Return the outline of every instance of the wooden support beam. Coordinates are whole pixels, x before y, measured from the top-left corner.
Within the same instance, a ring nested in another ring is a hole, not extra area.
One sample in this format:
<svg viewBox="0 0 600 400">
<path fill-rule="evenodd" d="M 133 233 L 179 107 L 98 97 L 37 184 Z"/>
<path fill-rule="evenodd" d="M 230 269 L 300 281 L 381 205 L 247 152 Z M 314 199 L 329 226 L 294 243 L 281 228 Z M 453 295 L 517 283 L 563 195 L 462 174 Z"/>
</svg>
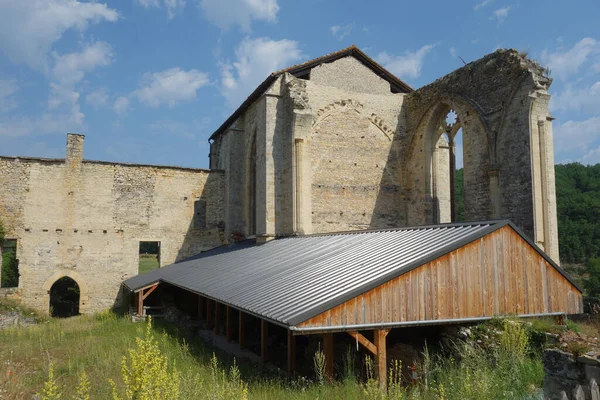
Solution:
<svg viewBox="0 0 600 400">
<path fill-rule="evenodd" d="M 143 301 L 144 300 L 158 287 L 158 283 L 156 283 L 156 284 L 148 289 L 145 294 L 143 294 Z M 140 291 L 143 293 L 143 291 L 144 290 Z"/>
<path fill-rule="evenodd" d="M 379 381 L 380 388 L 387 389 L 387 362 L 386 341 L 386 337 L 390 330 L 391 329 L 378 329 L 374 331 L 374 339 L 377 350 L 375 357 L 375 365 Z"/>
<path fill-rule="evenodd" d="M 200 320 L 204 319 L 205 311 L 204 297 L 200 295 L 198 295 L 198 311 L 197 315 L 199 321 Z"/>
<path fill-rule="evenodd" d="M 139 291 L 138 294 L 138 316 L 140 316 L 140 318 L 143 314 L 143 291 Z"/>
<path fill-rule="evenodd" d="M 206 304 L 206 315 L 207 329 L 209 329 L 209 330 L 213 328 L 213 323 L 214 323 L 212 310 L 213 306 L 213 301 L 209 299 L 207 299 Z"/>
<path fill-rule="evenodd" d="M 232 340 L 232 326 L 231 315 L 232 311 L 230 306 L 226 306 L 226 337 L 229 342 L 233 341 Z"/>
<path fill-rule="evenodd" d="M 564 314 L 560 315 L 555 316 L 555 320 L 556 324 L 562 326 L 566 325 L 566 319 Z"/>
<path fill-rule="evenodd" d="M 243 349 L 245 346 L 245 314 L 240 309 L 239 314 L 239 322 L 238 326 L 239 330 L 238 338 L 239 344 L 240 349 Z"/>
<path fill-rule="evenodd" d="M 215 301 L 215 320 L 214 331 L 216 335 L 220 335 L 221 331 L 220 329 L 221 327 L 220 321 L 221 319 L 221 308 L 219 303 Z"/>
<path fill-rule="evenodd" d="M 294 336 L 291 330 L 287 330 L 287 372 L 289 377 L 293 376 L 295 372 L 296 358 L 296 341 Z"/>
<path fill-rule="evenodd" d="M 263 362 L 264 362 L 268 361 L 269 357 L 268 350 L 268 322 L 265 320 L 261 319 L 261 358 Z"/>
<path fill-rule="evenodd" d="M 347 333 L 354 338 L 370 352 L 374 355 L 377 355 L 377 347 L 360 333 L 356 331 L 351 331 Z"/>
<path fill-rule="evenodd" d="M 325 358 L 325 374 L 329 379 L 333 379 L 333 370 L 334 372 L 333 363 L 334 352 L 333 347 L 333 333 L 324 333 L 323 336 L 323 350 Z"/>
</svg>

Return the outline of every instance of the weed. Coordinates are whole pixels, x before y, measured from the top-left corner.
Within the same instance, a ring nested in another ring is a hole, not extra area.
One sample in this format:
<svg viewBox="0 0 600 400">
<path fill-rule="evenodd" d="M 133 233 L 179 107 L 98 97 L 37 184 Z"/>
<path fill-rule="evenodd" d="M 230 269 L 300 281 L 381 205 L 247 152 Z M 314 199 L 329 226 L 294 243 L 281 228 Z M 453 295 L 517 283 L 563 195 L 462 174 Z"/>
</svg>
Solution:
<svg viewBox="0 0 600 400">
<path fill-rule="evenodd" d="M 326 365 L 325 354 L 321 349 L 319 344 L 318 350 L 315 353 L 313 358 L 314 368 L 316 379 L 319 385 L 323 385 L 325 381 L 326 375 Z"/>
</svg>

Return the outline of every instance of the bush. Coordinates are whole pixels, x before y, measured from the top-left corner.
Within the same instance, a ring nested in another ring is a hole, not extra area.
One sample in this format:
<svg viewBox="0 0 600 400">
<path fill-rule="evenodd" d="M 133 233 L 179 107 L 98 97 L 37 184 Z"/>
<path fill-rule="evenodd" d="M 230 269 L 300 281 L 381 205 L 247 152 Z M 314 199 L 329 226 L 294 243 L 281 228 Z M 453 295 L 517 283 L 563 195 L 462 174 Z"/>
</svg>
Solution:
<svg viewBox="0 0 600 400">
<path fill-rule="evenodd" d="M 180 375 L 174 365 L 169 371 L 169 360 L 161 351 L 151 331 L 152 327 L 152 321 L 149 317 L 143 338 L 136 338 L 135 347 L 128 350 L 128 357 L 122 356 L 122 378 L 125 391 L 125 400 L 179 399 Z M 122 398 L 114 381 L 109 379 L 112 390 L 114 400 L 118 400 Z"/>
</svg>

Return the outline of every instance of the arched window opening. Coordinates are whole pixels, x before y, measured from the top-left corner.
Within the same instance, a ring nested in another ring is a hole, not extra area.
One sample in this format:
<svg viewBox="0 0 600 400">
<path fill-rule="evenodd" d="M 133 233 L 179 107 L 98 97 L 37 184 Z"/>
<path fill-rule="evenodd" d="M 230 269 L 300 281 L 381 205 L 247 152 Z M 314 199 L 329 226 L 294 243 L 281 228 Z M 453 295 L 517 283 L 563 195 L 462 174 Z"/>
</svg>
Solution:
<svg viewBox="0 0 600 400">
<path fill-rule="evenodd" d="M 250 150 L 249 164 L 248 169 L 248 235 L 256 235 L 256 189 L 257 179 L 256 164 L 257 160 L 256 151 L 256 134 L 255 132 L 252 142 Z"/>
<path fill-rule="evenodd" d="M 440 120 L 437 135 L 437 139 L 434 143 L 432 162 L 433 178 L 434 218 L 437 223 L 464 221 L 464 183 L 462 171 L 463 156 L 462 137 L 462 129 L 458 115 L 454 110 L 450 109 Z"/>
<path fill-rule="evenodd" d="M 69 277 L 62 277 L 53 284 L 50 290 L 50 314 L 52 317 L 65 318 L 79 315 L 80 289 L 76 281 Z"/>
</svg>

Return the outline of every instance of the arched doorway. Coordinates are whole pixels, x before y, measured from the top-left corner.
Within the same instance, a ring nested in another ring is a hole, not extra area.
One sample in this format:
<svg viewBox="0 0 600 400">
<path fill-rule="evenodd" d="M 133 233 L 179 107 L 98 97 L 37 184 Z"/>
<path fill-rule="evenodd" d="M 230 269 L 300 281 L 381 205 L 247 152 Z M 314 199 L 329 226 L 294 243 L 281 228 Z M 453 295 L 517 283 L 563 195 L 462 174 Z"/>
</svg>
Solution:
<svg viewBox="0 0 600 400">
<path fill-rule="evenodd" d="M 50 288 L 50 314 L 52 317 L 65 318 L 79 315 L 80 293 L 80 288 L 76 281 L 69 277 L 65 276 L 57 280 Z"/>
</svg>

